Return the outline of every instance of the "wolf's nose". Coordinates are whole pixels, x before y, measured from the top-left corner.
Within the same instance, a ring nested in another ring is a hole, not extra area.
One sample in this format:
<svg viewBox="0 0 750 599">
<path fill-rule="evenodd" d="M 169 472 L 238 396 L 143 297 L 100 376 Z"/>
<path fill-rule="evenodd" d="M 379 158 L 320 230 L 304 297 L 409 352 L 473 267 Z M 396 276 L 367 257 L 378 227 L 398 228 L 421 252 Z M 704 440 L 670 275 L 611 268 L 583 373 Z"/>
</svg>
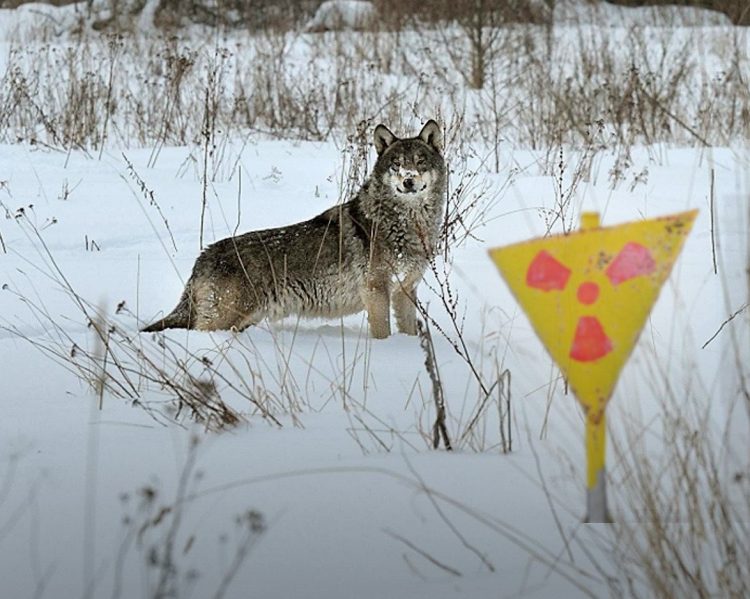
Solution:
<svg viewBox="0 0 750 599">
<path fill-rule="evenodd" d="M 403 185 L 405 190 L 412 190 L 414 187 L 414 179 L 410 178 L 405 178 L 403 181 Z"/>
</svg>

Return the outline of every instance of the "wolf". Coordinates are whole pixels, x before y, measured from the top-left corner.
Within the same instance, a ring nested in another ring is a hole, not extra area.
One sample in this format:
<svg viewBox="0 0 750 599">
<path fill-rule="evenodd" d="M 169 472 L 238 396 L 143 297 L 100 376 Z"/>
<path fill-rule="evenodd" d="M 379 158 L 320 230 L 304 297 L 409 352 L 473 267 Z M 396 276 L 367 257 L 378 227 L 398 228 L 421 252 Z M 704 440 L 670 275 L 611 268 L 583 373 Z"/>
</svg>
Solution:
<svg viewBox="0 0 750 599">
<path fill-rule="evenodd" d="M 220 240 L 206 248 L 197 259 L 179 302 L 171 313 L 142 329 L 144 333 L 173 328 L 240 331 L 265 319 L 274 320 L 291 315 L 333 318 L 367 310 L 370 336 L 384 339 L 391 334 L 390 309 L 392 304 L 398 331 L 410 335 L 416 335 L 416 288 L 435 253 L 439 242 L 446 198 L 446 168 L 442 153 L 442 136 L 439 124 L 429 119 L 416 137 L 399 139 L 382 123 L 375 128 L 372 139 L 378 156 L 371 174 L 351 200 L 328 209 L 312 219 L 285 227 L 254 231 Z"/>
</svg>

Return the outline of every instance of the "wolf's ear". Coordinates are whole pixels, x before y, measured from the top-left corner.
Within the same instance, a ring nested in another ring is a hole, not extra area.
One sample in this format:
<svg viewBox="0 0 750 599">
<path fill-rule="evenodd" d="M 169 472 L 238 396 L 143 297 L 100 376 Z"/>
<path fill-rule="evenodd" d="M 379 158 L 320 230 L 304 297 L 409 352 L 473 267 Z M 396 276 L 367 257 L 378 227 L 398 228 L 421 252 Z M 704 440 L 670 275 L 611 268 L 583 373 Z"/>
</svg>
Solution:
<svg viewBox="0 0 750 599">
<path fill-rule="evenodd" d="M 378 155 L 383 154 L 387 147 L 394 143 L 397 139 L 393 133 L 388 128 L 381 124 L 379 124 L 374 131 L 374 144 Z"/>
<path fill-rule="evenodd" d="M 440 128 L 437 122 L 431 119 L 424 126 L 420 132 L 418 137 L 437 151 L 442 152 L 442 136 Z"/>
</svg>

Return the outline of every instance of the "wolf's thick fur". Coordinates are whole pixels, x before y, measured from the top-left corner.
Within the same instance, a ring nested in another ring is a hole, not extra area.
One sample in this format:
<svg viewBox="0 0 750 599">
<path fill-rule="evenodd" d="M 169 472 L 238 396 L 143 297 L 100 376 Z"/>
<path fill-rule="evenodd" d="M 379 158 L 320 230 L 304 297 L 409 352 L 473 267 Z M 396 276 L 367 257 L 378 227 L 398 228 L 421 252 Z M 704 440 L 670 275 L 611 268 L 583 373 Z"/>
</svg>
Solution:
<svg viewBox="0 0 750 599">
<path fill-rule="evenodd" d="M 390 335 L 390 304 L 392 300 L 398 331 L 416 335 L 416 287 L 436 250 L 445 200 L 445 165 L 441 153 L 441 133 L 437 122 L 430 120 L 416 138 L 398 139 L 382 124 L 374 130 L 374 144 L 379 155 L 371 175 L 353 199 L 330 209 L 308 221 L 280 228 L 251 232 L 221 240 L 208 247 L 198 258 L 177 307 L 165 317 L 144 328 L 146 332 L 175 328 L 208 330 L 233 329 L 241 330 L 266 318 L 276 319 L 289 315 L 335 317 L 367 310 L 371 336 L 382 339 Z"/>
</svg>

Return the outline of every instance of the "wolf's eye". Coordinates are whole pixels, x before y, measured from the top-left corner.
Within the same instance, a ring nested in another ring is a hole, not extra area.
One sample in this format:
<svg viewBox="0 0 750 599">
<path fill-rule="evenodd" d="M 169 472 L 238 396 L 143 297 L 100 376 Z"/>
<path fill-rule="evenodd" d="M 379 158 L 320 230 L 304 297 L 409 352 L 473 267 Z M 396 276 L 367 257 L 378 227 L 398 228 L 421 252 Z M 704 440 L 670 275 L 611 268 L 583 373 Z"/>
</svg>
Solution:
<svg viewBox="0 0 750 599">
<path fill-rule="evenodd" d="M 415 159 L 415 164 L 418 168 L 422 168 L 426 167 L 427 163 L 426 159 L 422 156 L 416 156 Z"/>
<path fill-rule="evenodd" d="M 400 162 L 396 161 L 393 161 L 391 164 L 390 169 L 393 173 L 398 172 L 401 166 Z"/>
</svg>

